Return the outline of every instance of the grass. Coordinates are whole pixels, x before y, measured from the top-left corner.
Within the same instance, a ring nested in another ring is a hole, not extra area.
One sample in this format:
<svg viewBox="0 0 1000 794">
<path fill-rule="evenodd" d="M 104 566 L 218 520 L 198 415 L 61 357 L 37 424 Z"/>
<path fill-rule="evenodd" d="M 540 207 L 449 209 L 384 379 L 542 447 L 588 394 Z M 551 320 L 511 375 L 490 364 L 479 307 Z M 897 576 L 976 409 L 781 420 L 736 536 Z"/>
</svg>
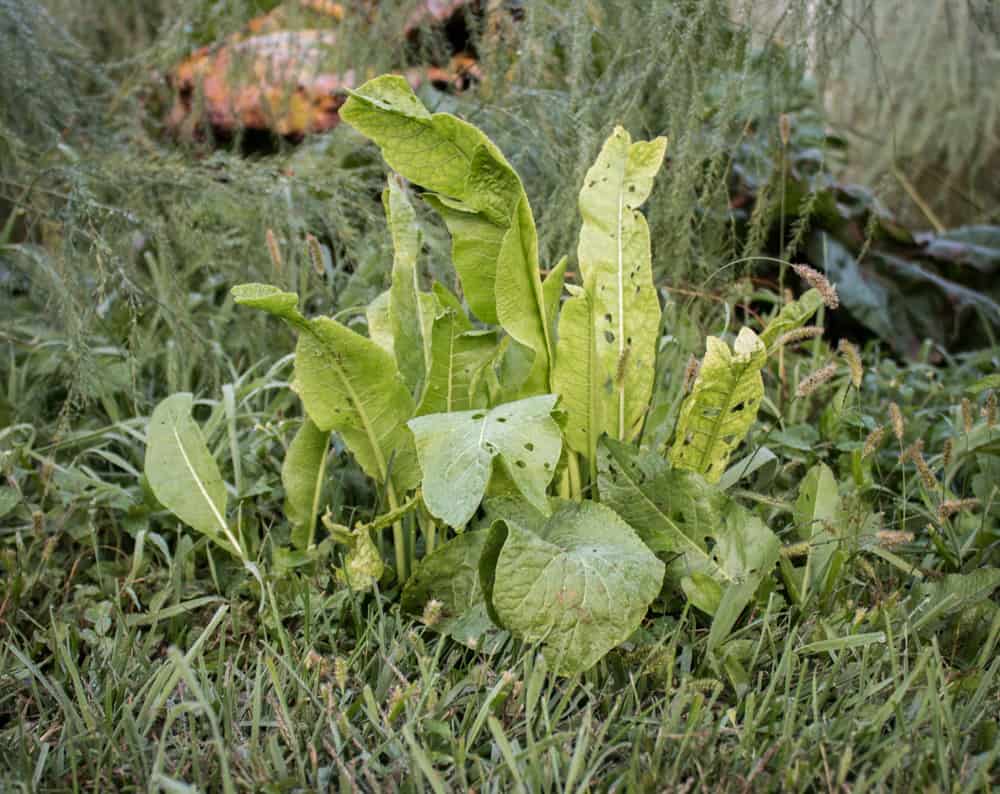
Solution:
<svg viewBox="0 0 1000 794">
<path fill-rule="evenodd" d="M 361 323 L 360 307 L 385 286 L 388 242 L 377 201 L 384 168 L 347 129 L 264 158 L 178 146 L 163 136 L 145 75 L 216 32 L 233 30 L 252 4 L 134 0 L 113 16 L 105 6 L 51 1 L 51 18 L 26 0 L 0 0 L 0 56 L 22 60 L 0 78 L 0 218 L 19 211 L 0 247 L 0 790 L 7 791 L 814 791 L 989 791 L 1000 782 L 1000 614 L 994 594 L 973 579 L 1000 566 L 996 454 L 963 455 L 962 399 L 969 384 L 1000 367 L 997 350 L 900 364 L 869 345 L 865 381 L 844 427 L 814 437 L 830 393 L 790 402 L 795 383 L 825 362 L 831 352 L 820 339 L 783 360 L 786 381 L 770 370 L 767 389 L 778 394 L 750 445 L 771 447 L 782 463 L 741 486 L 787 546 L 798 539 L 789 511 L 804 471 L 821 458 L 842 472 L 871 429 L 888 423 L 888 404 L 898 402 L 907 421 L 903 439 L 889 438 L 862 472 L 863 491 L 886 530 L 913 533 L 897 547 L 854 551 L 834 593 L 795 607 L 777 586 L 741 618 L 722 658 L 709 656 L 706 619 L 677 600 L 663 603 L 630 642 L 577 679 L 550 676 L 537 650 L 499 633 L 478 650 L 460 646 L 399 611 L 395 589 L 361 596 L 339 586 L 332 568 L 265 577 L 265 593 L 224 554 L 186 530 L 156 504 L 142 478 L 146 417 L 163 395 L 187 389 L 198 395 L 196 415 L 236 499 L 241 533 L 266 571 L 272 549 L 288 540 L 278 470 L 301 413 L 288 384 L 290 338 L 226 298 L 232 283 L 260 279 L 300 291 L 309 309 Z M 802 94 L 780 58 L 759 74 L 739 58 L 721 3 L 548 3 L 532 6 L 519 59 L 500 47 L 483 52 L 488 76 L 508 76 L 463 99 L 436 98 L 488 130 L 524 176 L 539 220 L 545 264 L 575 245 L 578 184 L 609 127 L 622 121 L 639 137 L 669 133 L 671 164 L 649 204 L 658 276 L 673 287 L 662 406 L 671 406 L 687 355 L 731 321 L 749 290 L 730 261 L 766 250 L 766 209 L 738 231 L 727 214 L 726 178 L 747 117 L 774 119 Z M 369 518 L 380 498 L 339 446 L 330 464 L 334 519 Z M 940 490 L 924 488 L 915 461 L 899 454 L 920 438 Z M 385 69 L 387 56 L 359 34 L 344 53 Z M 976 494 L 978 511 L 938 521 L 940 502 Z M 439 226 L 429 225 L 428 259 L 442 261 L 448 242 Z M 308 231 L 324 243 L 323 273 L 313 268 L 303 242 Z M 945 481 L 945 441 L 963 467 Z M 264 244 L 270 228 L 283 254 L 280 270 Z M 22 93 L 29 72 L 52 90 Z M 788 50 L 794 66 L 808 49 L 796 39 Z"/>
</svg>

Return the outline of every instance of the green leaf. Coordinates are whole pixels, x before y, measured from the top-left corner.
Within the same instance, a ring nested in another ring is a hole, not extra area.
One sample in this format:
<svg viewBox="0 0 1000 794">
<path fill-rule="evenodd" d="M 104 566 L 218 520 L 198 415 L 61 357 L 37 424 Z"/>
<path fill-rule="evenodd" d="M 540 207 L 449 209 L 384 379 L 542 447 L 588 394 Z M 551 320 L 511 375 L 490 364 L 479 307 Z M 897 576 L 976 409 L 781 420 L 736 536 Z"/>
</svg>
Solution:
<svg viewBox="0 0 1000 794">
<path fill-rule="evenodd" d="M 151 488 L 158 501 L 186 524 L 214 541 L 231 553 L 245 560 L 245 553 L 226 522 L 227 498 L 225 486 L 218 467 L 207 446 L 200 429 L 191 416 L 193 397 L 188 393 L 178 393 L 166 398 L 157 405 L 149 421 L 145 462 L 145 474 Z"/>
<path fill-rule="evenodd" d="M 789 332 L 805 325 L 819 309 L 823 304 L 823 298 L 817 289 L 809 289 L 796 300 L 784 305 L 776 317 L 769 322 L 760 335 L 761 340 L 769 352 L 773 352 L 780 337 Z"/>
<path fill-rule="evenodd" d="M 408 424 L 415 438 L 418 457 L 423 474 L 423 496 L 426 505 L 433 515 L 455 528 L 461 528 L 471 519 L 484 496 L 496 457 L 527 500 L 544 512 L 548 512 L 546 489 L 552 478 L 561 453 L 561 432 L 551 413 L 557 400 L 556 395 L 544 395 L 501 405 L 489 411 L 477 410 L 434 414 L 415 418 Z"/>
<path fill-rule="evenodd" d="M 552 350 L 539 271 L 536 233 L 532 214 L 520 179 L 494 144 L 478 129 L 446 113 L 431 114 L 420 102 L 403 77 L 387 75 L 370 80 L 353 93 L 340 111 L 341 118 L 374 141 L 381 149 L 388 164 L 407 179 L 439 195 L 425 197 L 442 216 L 453 237 L 453 260 L 470 307 L 483 322 L 501 324 L 517 341 L 534 351 L 535 361 L 527 393 L 546 390 Z"/>
<path fill-rule="evenodd" d="M 281 477 L 285 492 L 284 512 L 293 527 L 291 538 L 293 545 L 299 550 L 307 550 L 314 545 L 314 529 L 321 507 L 331 432 L 321 430 L 307 417 L 291 443 L 283 463 Z"/>
<path fill-rule="evenodd" d="M 654 552 L 673 558 L 667 569 L 667 580 L 680 587 L 695 606 L 711 615 L 716 613 L 730 588 L 738 588 L 725 600 L 729 610 L 738 607 L 736 616 L 776 561 L 780 546 L 777 537 L 761 522 L 693 472 L 672 468 L 654 452 L 633 450 L 629 445 L 604 438 L 599 447 L 599 485 L 602 501 L 616 511 Z"/>
<path fill-rule="evenodd" d="M 595 163 L 587 173 L 578 201 L 583 221 L 578 248 L 578 258 L 584 285 L 592 301 L 592 315 L 597 321 L 594 333 L 597 367 L 593 380 L 599 385 L 602 404 L 600 431 L 623 440 L 631 440 L 639 433 L 652 394 L 661 312 L 652 276 L 649 229 L 639 207 L 648 197 L 666 151 L 666 139 L 632 143 L 630 135 L 618 126 L 606 141 Z"/>
<path fill-rule="evenodd" d="M 725 471 L 731 455 L 752 426 L 764 393 L 761 371 L 767 359 L 766 347 L 751 329 L 743 328 L 735 341 L 733 351 L 722 339 L 707 337 L 707 350 L 691 393 L 683 403 L 677 423 L 675 441 L 670 453 L 671 461 L 676 467 L 690 469 L 701 474 L 710 482 L 717 482 Z"/>
<path fill-rule="evenodd" d="M 435 317 L 431 337 L 431 362 L 426 390 L 416 412 L 418 416 L 467 410 L 485 404 L 485 395 L 479 397 L 480 371 L 490 362 L 496 351 L 497 345 L 496 333 L 492 331 L 474 331 L 468 319 L 460 308 L 446 307 Z"/>
<path fill-rule="evenodd" d="M 401 376 L 413 395 L 422 393 L 427 370 L 430 364 L 430 331 L 434 318 L 434 297 L 420 291 L 417 261 L 421 247 L 421 236 L 415 213 L 398 178 L 390 178 L 382 199 L 393 242 L 394 256 L 390 294 L 390 322 L 393 338 L 393 350 Z"/>
<path fill-rule="evenodd" d="M 833 556 L 838 549 L 838 537 L 829 529 L 836 518 L 841 501 L 835 476 L 829 467 L 821 463 L 810 469 L 803 478 L 794 508 L 793 517 L 801 537 L 809 542 L 810 548 L 806 566 L 809 577 L 802 582 L 804 588 L 821 586 Z"/>
<path fill-rule="evenodd" d="M 428 603 L 433 600 L 440 602 L 438 621 L 430 625 L 434 630 L 450 636 L 457 641 L 475 647 L 482 636 L 494 626 L 487 613 L 478 571 L 479 561 L 488 536 L 484 530 L 461 534 L 440 546 L 422 560 L 404 588 L 401 601 L 402 608 L 411 614 L 423 615 Z"/>
<path fill-rule="evenodd" d="M 389 483 L 399 495 L 415 487 L 420 479 L 412 437 L 405 423 L 414 413 L 414 400 L 399 376 L 394 357 L 373 341 L 326 317 L 307 320 L 296 310 L 296 296 L 265 285 L 252 284 L 235 287 L 233 293 L 236 302 L 262 309 L 283 318 L 300 331 L 296 350 L 294 388 L 300 396 L 310 418 L 320 430 L 338 432 L 365 472 L 379 483 Z"/>
<path fill-rule="evenodd" d="M 606 506 L 592 502 L 562 502 L 538 532 L 501 519 L 492 527 L 480 570 L 485 591 L 502 625 L 526 641 L 541 644 L 548 662 L 557 673 L 569 675 L 589 669 L 613 648 L 626 640 L 638 627 L 649 606 L 661 589 L 664 566 L 646 547 L 627 524 Z"/>
<path fill-rule="evenodd" d="M 581 287 L 570 286 L 571 297 L 564 303 L 560 317 L 556 361 L 553 377 L 553 388 L 561 397 L 561 404 L 567 415 L 565 434 L 569 448 L 591 462 L 596 460 L 597 442 L 605 425 L 604 417 L 605 401 L 601 399 L 600 369 L 597 353 L 597 323 L 590 294 Z"/>
<path fill-rule="evenodd" d="M 968 394 L 977 395 L 985 391 L 993 389 L 1000 389 L 1000 373 L 996 373 L 986 376 L 977 381 L 966 389 Z"/>
</svg>

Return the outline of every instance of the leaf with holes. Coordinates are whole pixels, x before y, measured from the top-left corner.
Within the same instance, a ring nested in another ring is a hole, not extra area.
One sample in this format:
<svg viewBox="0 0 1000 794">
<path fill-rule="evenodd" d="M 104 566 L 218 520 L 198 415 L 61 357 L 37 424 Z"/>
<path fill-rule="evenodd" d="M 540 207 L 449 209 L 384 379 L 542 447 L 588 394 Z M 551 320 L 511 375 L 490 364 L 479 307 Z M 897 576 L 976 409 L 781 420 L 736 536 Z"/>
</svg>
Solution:
<svg viewBox="0 0 1000 794">
<path fill-rule="evenodd" d="M 546 490 L 554 474 L 561 452 L 561 432 L 551 414 L 557 400 L 556 395 L 542 395 L 499 406 L 491 410 L 476 410 L 434 414 L 416 418 L 408 422 L 415 438 L 417 453 L 423 475 L 422 485 L 425 504 L 433 515 L 455 528 L 461 528 L 471 519 L 484 496 L 494 464 L 497 459 L 523 496 L 539 510 L 548 513 Z"/>
<path fill-rule="evenodd" d="M 535 531 L 508 519 L 494 522 L 480 564 L 480 575 L 487 600 L 502 626 L 529 643 L 541 643 L 547 660 L 558 673 L 569 675 L 587 670 L 613 648 L 625 641 L 638 627 L 649 606 L 661 589 L 664 567 L 627 524 L 609 508 L 596 502 L 559 502 L 551 516 Z"/>
<path fill-rule="evenodd" d="M 179 393 L 170 396 L 159 403 L 151 416 L 147 430 L 147 444 L 145 460 L 145 474 L 156 499 L 187 525 L 210 538 L 231 553 L 245 561 L 245 553 L 226 521 L 227 495 L 220 471 L 206 444 L 200 429 L 191 416 L 193 398 L 190 393 Z"/>
<path fill-rule="evenodd" d="M 652 275 L 649 228 L 639 208 L 648 198 L 668 145 L 665 138 L 633 143 L 627 131 L 618 126 L 611 134 L 586 176 L 578 201 L 583 222 L 578 245 L 578 258 L 584 286 L 591 299 L 597 369 L 588 378 L 597 388 L 602 408 L 593 419 L 600 421 L 596 435 L 603 432 L 625 441 L 637 437 L 652 394 L 661 313 Z M 568 366 L 579 366 L 584 362 L 569 362 Z"/>
<path fill-rule="evenodd" d="M 731 455 L 752 426 L 764 393 L 761 371 L 767 359 L 766 347 L 752 330 L 743 327 L 735 341 L 733 351 L 722 339 L 707 337 L 707 350 L 691 393 L 683 403 L 678 420 L 670 459 L 674 466 L 695 471 L 714 483 L 723 475 Z"/>
</svg>

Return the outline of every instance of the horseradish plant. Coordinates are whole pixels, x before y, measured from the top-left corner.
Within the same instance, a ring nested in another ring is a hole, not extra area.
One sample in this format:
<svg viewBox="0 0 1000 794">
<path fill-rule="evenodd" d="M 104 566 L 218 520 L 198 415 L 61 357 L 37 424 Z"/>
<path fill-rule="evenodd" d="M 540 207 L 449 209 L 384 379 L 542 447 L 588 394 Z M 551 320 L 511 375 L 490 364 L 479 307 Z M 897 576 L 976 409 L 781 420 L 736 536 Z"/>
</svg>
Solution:
<svg viewBox="0 0 1000 794">
<path fill-rule="evenodd" d="M 338 433 L 363 470 L 384 489 L 388 512 L 371 524 L 344 528 L 324 518 L 333 540 L 348 546 L 341 575 L 352 587 L 370 588 L 385 572 L 371 533 L 393 526 L 396 579 L 403 584 L 402 605 L 460 641 L 473 643 L 494 625 L 542 646 L 551 664 L 565 674 L 587 669 L 633 633 L 657 596 L 679 592 L 714 621 L 709 645 L 719 644 L 778 560 L 780 542 L 760 520 L 730 498 L 718 483 L 756 416 L 763 394 L 762 367 L 781 336 L 805 323 L 822 302 L 816 289 L 784 308 L 760 336 L 744 327 L 731 346 L 713 336 L 679 417 L 670 454 L 638 447 L 653 391 L 662 315 L 652 277 L 649 230 L 639 208 L 648 197 L 665 154 L 666 140 L 634 142 L 621 127 L 613 131 L 586 177 L 579 200 L 582 219 L 576 284 L 564 284 L 565 258 L 541 277 L 534 219 L 521 180 L 494 144 L 479 130 L 452 115 L 428 112 L 401 77 L 382 76 L 353 91 L 340 116 L 379 146 L 388 164 L 441 216 L 452 237 L 452 257 L 465 302 L 439 282 L 427 291 L 419 278 L 420 230 L 402 178 L 391 178 L 382 199 L 395 250 L 391 288 L 369 306 L 367 338 L 328 317 L 309 318 L 300 313 L 297 295 L 255 283 L 234 288 L 236 302 L 275 314 L 298 332 L 293 384 L 307 415 L 282 469 L 293 541 L 304 560 L 316 550 L 316 527 L 331 433 Z M 246 554 L 225 517 L 225 489 L 189 412 L 190 395 L 174 395 L 159 406 L 152 419 L 146 472 L 156 495 L 184 521 L 246 561 Z M 424 555 L 417 561 L 419 527 Z"/>
</svg>

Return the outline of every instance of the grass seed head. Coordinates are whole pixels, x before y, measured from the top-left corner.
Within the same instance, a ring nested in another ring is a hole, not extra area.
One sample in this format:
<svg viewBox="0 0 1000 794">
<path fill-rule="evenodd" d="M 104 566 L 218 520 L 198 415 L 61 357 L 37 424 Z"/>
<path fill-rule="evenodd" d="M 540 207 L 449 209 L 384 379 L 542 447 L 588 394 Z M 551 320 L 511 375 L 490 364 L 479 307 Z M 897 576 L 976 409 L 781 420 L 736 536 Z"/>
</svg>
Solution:
<svg viewBox="0 0 1000 794">
<path fill-rule="evenodd" d="M 899 442 L 902 443 L 905 430 L 905 424 L 900 407 L 894 402 L 890 402 L 889 409 L 890 419 L 893 432 Z"/>
<path fill-rule="evenodd" d="M 806 265 L 796 264 L 792 266 L 796 273 L 811 287 L 816 289 L 820 294 L 825 305 L 831 309 L 837 309 L 839 305 L 839 298 L 836 289 L 828 280 L 825 276 L 816 270 Z"/>
<path fill-rule="evenodd" d="M 781 347 L 795 344 L 802 341 L 819 337 L 823 334 L 824 329 L 817 326 L 805 326 L 785 333 L 777 339 L 776 346 Z"/>
<path fill-rule="evenodd" d="M 855 388 L 860 388 L 862 381 L 864 371 L 862 361 L 857 347 L 846 339 L 841 339 L 838 344 L 838 350 L 843 356 L 847 364 L 851 374 L 851 381 Z"/>
<path fill-rule="evenodd" d="M 881 445 L 884 439 L 886 429 L 884 425 L 880 425 L 869 433 L 865 440 L 862 452 L 862 459 L 870 457 Z"/>
<path fill-rule="evenodd" d="M 796 397 L 806 397 L 813 393 L 821 386 L 826 383 L 834 377 L 838 369 L 837 364 L 833 362 L 813 372 L 799 383 L 796 392 Z"/>
<path fill-rule="evenodd" d="M 965 433 L 970 433 L 974 424 L 974 416 L 971 401 L 967 398 L 962 398 L 961 407 L 963 426 Z"/>
</svg>

